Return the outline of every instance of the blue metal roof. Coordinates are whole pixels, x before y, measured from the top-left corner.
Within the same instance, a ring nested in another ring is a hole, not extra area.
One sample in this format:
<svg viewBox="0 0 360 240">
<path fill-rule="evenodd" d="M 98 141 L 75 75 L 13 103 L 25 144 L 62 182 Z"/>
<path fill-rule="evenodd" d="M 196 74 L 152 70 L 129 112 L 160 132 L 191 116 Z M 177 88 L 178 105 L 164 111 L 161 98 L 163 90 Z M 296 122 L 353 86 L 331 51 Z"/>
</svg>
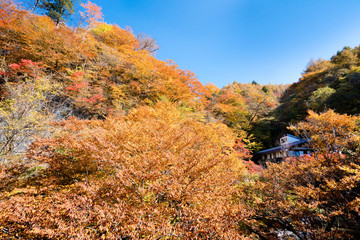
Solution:
<svg viewBox="0 0 360 240">
<path fill-rule="evenodd" d="M 279 146 L 277 147 L 276 147 L 260 151 L 260 152 L 257 153 L 260 154 L 265 154 L 269 153 L 278 152 L 284 149 L 285 149 L 285 147 L 283 146 Z M 305 139 L 301 139 L 303 140 L 298 141 L 288 144 L 287 144 L 286 148 L 290 148 L 291 147 L 307 142 L 307 140 Z"/>
<path fill-rule="evenodd" d="M 286 135 L 291 137 L 294 138 L 301 140 L 303 140 L 303 138 L 295 136 L 290 134 L 286 134 Z"/>
<path fill-rule="evenodd" d="M 279 146 L 277 147 L 276 147 L 260 151 L 260 152 L 257 153 L 259 154 L 263 154 L 275 152 L 281 151 L 281 150 L 285 148 L 283 146 Z"/>
</svg>

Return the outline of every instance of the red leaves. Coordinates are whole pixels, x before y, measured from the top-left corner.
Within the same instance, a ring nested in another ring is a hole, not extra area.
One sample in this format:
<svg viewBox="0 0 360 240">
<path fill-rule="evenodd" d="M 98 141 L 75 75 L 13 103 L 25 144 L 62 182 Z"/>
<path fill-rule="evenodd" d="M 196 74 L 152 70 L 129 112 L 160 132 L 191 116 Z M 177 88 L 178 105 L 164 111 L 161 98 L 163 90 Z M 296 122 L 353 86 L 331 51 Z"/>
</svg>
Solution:
<svg viewBox="0 0 360 240">
<path fill-rule="evenodd" d="M 90 98 L 84 98 L 84 101 L 92 103 L 94 103 L 102 101 L 102 96 L 103 98 L 102 94 L 97 94 L 92 97 Z"/>
<path fill-rule="evenodd" d="M 248 159 L 252 156 L 251 155 L 249 150 L 245 148 L 245 144 L 242 141 L 242 139 L 237 139 L 235 145 L 234 144 L 234 149 L 240 153 L 242 158 L 247 159 Z"/>
<path fill-rule="evenodd" d="M 13 63 L 15 64 L 10 64 L 9 67 L 13 70 L 20 70 L 21 66 L 18 64 L 17 64 Z"/>
<path fill-rule="evenodd" d="M 66 77 L 69 79 L 75 82 L 78 82 L 82 80 L 80 79 L 83 79 L 85 75 L 85 73 L 81 71 L 77 71 L 75 72 L 70 76 Z"/>
<path fill-rule="evenodd" d="M 65 88 L 66 90 L 71 91 L 79 92 L 80 91 L 89 85 L 88 83 L 84 81 L 80 82 L 83 77 L 85 74 L 86 73 L 82 72 L 77 71 L 69 77 L 67 77 L 75 82 L 72 82 L 72 85 Z"/>
<path fill-rule="evenodd" d="M 41 64 L 43 63 L 39 62 L 34 62 L 30 60 L 22 59 L 21 58 L 21 62 L 17 63 L 9 64 L 9 68 L 13 71 L 17 71 L 30 72 L 28 71 L 35 68 L 37 69 L 42 68 Z"/>
<path fill-rule="evenodd" d="M 85 73 L 84 72 L 80 72 L 78 71 L 74 73 L 71 77 L 76 78 L 76 79 L 85 75 Z"/>
<path fill-rule="evenodd" d="M 89 84 L 85 82 L 81 82 L 79 83 L 72 83 L 72 86 L 69 86 L 65 88 L 66 90 L 79 92 L 79 91 L 85 87 L 89 86 L 87 85 Z"/>
<path fill-rule="evenodd" d="M 24 80 L 29 77 L 34 78 L 38 78 L 39 76 L 43 76 L 43 74 L 41 62 L 34 62 L 30 60 L 22 59 L 21 60 L 21 61 L 17 63 L 13 63 L 8 65 L 8 67 L 7 71 L 0 71 L 0 77 L 8 77 L 10 81 L 18 83 L 23 81 Z"/>
<path fill-rule="evenodd" d="M 20 65 L 23 66 L 30 66 L 28 65 L 35 66 L 39 66 L 37 65 L 42 64 L 40 63 L 34 62 L 30 60 L 22 59 L 21 58 L 21 62 Z"/>
<path fill-rule="evenodd" d="M 247 169 L 249 173 L 261 173 L 263 170 L 262 166 L 254 163 L 254 162 L 250 160 L 248 161 L 243 160 L 243 162 Z"/>
</svg>

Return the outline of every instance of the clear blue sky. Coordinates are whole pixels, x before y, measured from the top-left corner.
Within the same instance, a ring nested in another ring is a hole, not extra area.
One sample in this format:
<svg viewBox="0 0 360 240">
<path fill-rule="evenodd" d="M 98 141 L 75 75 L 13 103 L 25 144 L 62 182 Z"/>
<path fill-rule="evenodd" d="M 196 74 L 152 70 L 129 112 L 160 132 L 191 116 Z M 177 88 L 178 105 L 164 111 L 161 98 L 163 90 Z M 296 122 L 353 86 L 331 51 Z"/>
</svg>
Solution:
<svg viewBox="0 0 360 240">
<path fill-rule="evenodd" d="M 122 27 L 130 26 L 135 33 L 145 33 L 155 38 L 161 49 L 157 52 L 157 58 L 164 60 L 173 59 L 181 68 L 193 71 L 202 83 L 211 82 L 220 87 L 236 81 L 246 83 L 254 80 L 262 84 L 283 84 L 296 82 L 311 58 L 319 58 L 328 59 L 339 50 L 346 46 L 354 47 L 360 45 L 360 0 L 112 0 L 92 0 L 103 8 L 105 22 L 114 23 Z"/>
</svg>

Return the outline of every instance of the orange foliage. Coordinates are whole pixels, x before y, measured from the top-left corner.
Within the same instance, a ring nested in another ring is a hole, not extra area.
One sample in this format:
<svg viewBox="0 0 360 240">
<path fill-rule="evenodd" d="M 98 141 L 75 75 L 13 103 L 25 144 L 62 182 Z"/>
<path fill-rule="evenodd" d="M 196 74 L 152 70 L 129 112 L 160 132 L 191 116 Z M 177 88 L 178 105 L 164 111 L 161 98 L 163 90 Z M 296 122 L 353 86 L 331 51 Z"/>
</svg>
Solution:
<svg viewBox="0 0 360 240">
<path fill-rule="evenodd" d="M 88 239 L 115 239 L 129 237 L 133 239 L 145 238 L 152 239 L 180 238 L 184 239 L 205 238 L 240 239 L 242 235 L 238 232 L 235 214 L 243 210 L 241 205 L 232 201 L 231 195 L 236 191 L 236 181 L 243 172 L 243 166 L 239 160 L 240 155 L 232 148 L 235 142 L 233 133 L 223 124 L 204 124 L 185 117 L 172 104 L 157 104 L 155 108 L 143 107 L 133 111 L 126 118 L 109 118 L 104 121 L 70 119 L 59 124 L 64 128 L 56 137 L 40 140 L 33 146 L 27 157 L 46 167 L 32 177 L 10 183 L 8 178 L 7 190 L 1 195 L 0 208 L 0 228 L 7 227 L 8 231 L 0 233 L 5 237 L 17 235 L 38 238 L 44 237 L 56 239 L 65 238 Z"/>
<path fill-rule="evenodd" d="M 73 100 L 75 105 L 77 109 L 81 110 L 85 115 L 89 114 L 97 116 L 105 114 L 105 110 L 106 106 L 103 102 L 104 98 L 103 93 L 103 89 L 94 85 L 89 84 L 88 76 L 83 72 L 76 72 L 67 78 L 72 85 L 65 87 L 65 94 Z"/>
<path fill-rule="evenodd" d="M 116 25 L 111 25 L 104 23 L 97 23 L 93 29 L 91 31 L 95 38 L 101 42 L 119 51 L 124 52 L 131 49 L 134 50 L 138 45 L 138 41 L 134 36 L 132 33 L 131 28 L 127 30 L 125 30 Z"/>
<path fill-rule="evenodd" d="M 359 219 L 360 215 L 359 207 L 360 155 L 360 135 L 358 131 L 358 118 L 345 115 L 339 115 L 330 110 L 321 114 L 310 112 L 307 120 L 296 125 L 293 129 L 306 134 L 311 140 L 310 144 L 316 152 L 313 156 L 305 155 L 299 158 L 290 158 L 279 164 L 269 163 L 267 169 L 262 172 L 261 177 L 250 185 L 244 188 L 239 198 L 247 202 L 253 211 L 252 217 L 242 219 L 248 230 L 266 239 L 276 239 L 281 233 L 285 238 L 312 239 L 357 239 L 360 233 Z"/>
<path fill-rule="evenodd" d="M 81 55 L 86 56 L 86 52 L 87 46 L 83 45 L 78 37 L 74 33 L 72 30 L 65 26 L 56 26 L 54 22 L 48 17 L 31 14 L 25 11 L 16 9 L 13 5 L 7 5 L 6 6 L 2 6 L 8 14 L 2 15 L 0 26 L 0 44 L 3 51 L 6 50 L 4 53 L 5 59 L 9 62 L 17 62 L 24 58 L 30 59 L 34 61 L 40 61 L 49 66 L 58 68 L 61 66 L 70 62 L 75 62 L 81 60 Z"/>
<path fill-rule="evenodd" d="M 329 110 L 321 114 L 318 114 L 312 111 L 308 111 L 308 116 L 305 121 L 301 122 L 294 126 L 292 126 L 288 129 L 295 131 L 299 135 L 311 141 L 311 144 L 315 151 L 324 155 L 336 153 L 340 153 L 346 150 L 350 143 L 358 141 L 358 135 L 353 133 L 358 133 L 358 123 L 360 119 L 359 117 L 337 114 L 333 110 Z"/>
<path fill-rule="evenodd" d="M 102 8 L 93 3 L 88 0 L 89 1 L 85 4 L 81 3 L 80 6 L 82 6 L 85 10 L 85 12 L 80 12 L 81 15 L 85 20 L 88 24 L 88 27 L 90 27 L 97 23 L 102 22 L 103 18 Z"/>
<path fill-rule="evenodd" d="M 179 69 L 176 64 L 158 60 L 147 51 L 139 49 L 139 42 L 133 34 L 130 28 L 124 29 L 117 26 L 100 22 L 101 18 L 101 8 L 90 2 L 83 4 L 85 11 L 83 15 L 91 25 L 90 32 L 79 28 L 75 31 L 65 25 L 56 26 L 50 18 L 19 10 L 13 5 L 4 1 L 2 5 L 6 13 L 0 20 L 0 44 L 7 63 L 15 63 L 24 58 L 42 62 L 47 71 L 53 72 L 58 81 L 65 84 L 62 98 L 72 98 L 72 106 L 76 112 L 80 112 L 86 117 L 97 116 L 105 114 L 111 109 L 125 112 L 136 106 L 144 104 L 151 104 L 163 98 L 197 110 L 203 109 L 206 104 L 208 91 L 196 78 L 192 72 Z M 84 72 L 86 76 L 86 81 L 81 82 L 71 75 L 75 72 Z M 101 93 L 101 105 L 91 106 L 87 103 L 95 103 L 94 97 Z M 11 65 L 16 69 L 16 65 Z M 71 76 L 65 80 L 66 76 Z"/>
</svg>

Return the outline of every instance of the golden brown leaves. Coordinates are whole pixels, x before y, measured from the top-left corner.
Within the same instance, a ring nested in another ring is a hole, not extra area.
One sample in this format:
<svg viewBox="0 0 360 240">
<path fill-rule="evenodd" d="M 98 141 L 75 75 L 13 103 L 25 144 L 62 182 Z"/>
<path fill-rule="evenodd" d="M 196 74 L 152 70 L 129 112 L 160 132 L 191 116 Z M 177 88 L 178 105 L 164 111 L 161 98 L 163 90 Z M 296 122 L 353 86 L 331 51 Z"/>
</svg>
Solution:
<svg viewBox="0 0 360 240">
<path fill-rule="evenodd" d="M 301 122 L 292 128 L 310 140 L 310 145 L 315 151 L 312 156 L 306 155 L 300 158 L 293 158 L 279 164 L 269 164 L 268 169 L 264 171 L 259 179 L 255 181 L 250 189 L 245 188 L 246 192 L 254 194 L 240 195 L 246 198 L 255 211 L 253 217 L 254 221 L 247 219 L 243 220 L 258 234 L 269 238 L 276 238 L 279 231 L 286 231 L 287 237 L 296 236 L 301 239 L 327 239 L 331 238 L 338 239 L 356 239 L 359 234 L 359 224 L 358 220 L 360 215 L 359 209 L 356 205 L 359 201 L 359 190 L 360 170 L 358 117 L 337 114 L 331 110 L 320 114 L 310 112 L 306 122 Z"/>
<path fill-rule="evenodd" d="M 359 118 L 354 116 L 343 115 L 335 113 L 333 110 L 329 110 L 321 114 L 318 114 L 312 111 L 308 111 L 309 114 L 305 121 L 300 123 L 295 126 L 292 126 L 288 129 L 292 130 L 301 136 L 311 141 L 311 145 L 314 149 L 316 151 L 322 154 L 332 154 L 336 152 L 339 153 L 347 149 L 350 150 L 349 147 L 354 143 L 358 142 L 359 138 L 358 133 L 358 124 Z"/>
<path fill-rule="evenodd" d="M 223 124 L 205 124 L 194 120 L 181 113 L 174 105 L 167 103 L 159 103 L 154 108 L 142 107 L 134 110 L 125 118 L 109 118 L 103 121 L 86 121 L 73 119 L 62 122 L 63 132 L 56 137 L 35 143 L 28 157 L 48 165 L 48 169 L 39 180 L 41 184 L 37 193 L 25 193 L 13 196 L 1 202 L 0 226 L 7 226 L 16 222 L 17 228 L 22 224 L 29 224 L 29 230 L 22 230 L 27 234 L 34 234 L 56 238 L 71 237 L 88 239 L 99 238 L 114 239 L 120 236 L 125 237 L 152 239 L 179 238 L 222 237 L 226 239 L 240 239 L 234 216 L 243 210 L 240 205 L 232 202 L 232 195 L 236 190 L 236 181 L 244 169 L 238 155 L 233 148 L 235 142 L 233 133 Z M 17 213 L 9 215 L 10 211 Z"/>
</svg>

